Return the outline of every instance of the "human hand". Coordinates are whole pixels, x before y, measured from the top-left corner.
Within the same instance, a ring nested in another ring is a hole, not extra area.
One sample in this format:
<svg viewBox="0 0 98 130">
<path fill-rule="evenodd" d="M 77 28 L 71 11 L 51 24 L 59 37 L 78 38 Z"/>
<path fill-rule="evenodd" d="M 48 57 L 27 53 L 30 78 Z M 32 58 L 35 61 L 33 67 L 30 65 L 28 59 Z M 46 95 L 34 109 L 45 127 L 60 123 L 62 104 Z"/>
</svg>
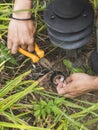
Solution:
<svg viewBox="0 0 98 130">
<path fill-rule="evenodd" d="M 34 38 L 35 28 L 32 20 L 24 21 L 19 21 L 12 19 L 9 24 L 8 32 L 8 36 L 7 45 L 10 50 L 11 48 L 11 53 L 13 54 L 17 53 L 18 47 L 20 47 L 24 49 L 26 49 L 31 52 L 32 50 L 33 52 L 34 46 L 33 48 Z"/>
<path fill-rule="evenodd" d="M 83 73 L 76 73 L 74 74 L 73 74 L 67 78 L 64 82 L 65 83 L 58 81 L 57 80 L 58 85 L 57 88 L 57 92 L 60 94 L 66 96 L 64 97 L 73 98 L 79 96 L 83 94 L 94 90 L 95 88 L 94 80 L 97 78 L 95 76 L 91 76 L 87 74 Z"/>
</svg>

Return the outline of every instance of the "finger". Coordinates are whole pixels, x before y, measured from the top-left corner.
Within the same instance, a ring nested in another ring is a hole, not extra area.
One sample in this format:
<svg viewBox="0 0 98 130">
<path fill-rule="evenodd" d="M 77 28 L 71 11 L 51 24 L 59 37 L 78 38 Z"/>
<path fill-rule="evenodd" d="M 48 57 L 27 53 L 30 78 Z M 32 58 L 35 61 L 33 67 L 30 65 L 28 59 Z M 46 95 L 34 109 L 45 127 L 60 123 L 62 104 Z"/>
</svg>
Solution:
<svg viewBox="0 0 98 130">
<path fill-rule="evenodd" d="M 70 94 L 64 94 L 65 97 L 69 98 L 73 98 L 76 97 Z"/>
<path fill-rule="evenodd" d="M 58 87 L 56 88 L 57 90 L 58 94 L 63 95 L 65 94 L 64 88 L 60 88 Z"/>
<path fill-rule="evenodd" d="M 28 51 L 30 52 L 34 51 L 34 46 L 35 45 L 31 44 L 29 45 L 28 46 Z"/>
<path fill-rule="evenodd" d="M 18 44 L 13 44 L 11 52 L 12 54 L 16 54 L 18 49 Z"/>
<path fill-rule="evenodd" d="M 27 45 L 21 45 L 21 49 L 22 47 L 25 51 L 27 49 Z"/>
<path fill-rule="evenodd" d="M 69 76 L 66 80 L 66 82 L 67 84 L 71 82 L 73 80 L 72 77 L 73 76 Z"/>
<path fill-rule="evenodd" d="M 67 83 L 61 83 L 63 82 L 59 83 L 59 85 L 57 87 L 57 91 L 60 95 L 61 94 L 69 93 L 68 88 L 66 84 Z"/>
<path fill-rule="evenodd" d="M 58 82 L 57 88 L 58 86 L 58 88 L 62 88 L 63 86 L 63 82 L 59 81 Z"/>
<path fill-rule="evenodd" d="M 58 79 L 56 79 L 56 83 L 59 84 L 61 81 Z"/>
<path fill-rule="evenodd" d="M 8 39 L 7 44 L 8 49 L 11 49 L 12 47 L 12 41 Z"/>
<path fill-rule="evenodd" d="M 57 90 L 58 94 L 63 95 L 71 93 L 66 89 L 68 88 L 64 89 L 66 88 L 61 88 L 57 87 Z"/>
</svg>

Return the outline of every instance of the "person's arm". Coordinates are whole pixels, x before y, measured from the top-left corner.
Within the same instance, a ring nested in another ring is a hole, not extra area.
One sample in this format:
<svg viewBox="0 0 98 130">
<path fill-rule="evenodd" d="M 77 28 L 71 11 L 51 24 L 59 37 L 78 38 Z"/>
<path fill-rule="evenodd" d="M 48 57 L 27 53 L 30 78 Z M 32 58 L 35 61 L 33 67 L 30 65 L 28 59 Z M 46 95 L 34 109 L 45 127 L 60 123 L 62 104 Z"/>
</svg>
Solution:
<svg viewBox="0 0 98 130">
<path fill-rule="evenodd" d="M 96 78 L 95 76 L 94 83 L 94 90 L 98 90 L 98 75 Z"/>
<path fill-rule="evenodd" d="M 56 81 L 58 82 L 57 91 L 58 93 L 65 96 L 66 97 L 73 98 L 81 95 L 91 91 L 98 90 L 98 77 L 96 76 L 91 76 L 87 74 L 83 73 L 76 73 L 74 74 L 73 74 L 67 78 L 64 82 Z"/>
<path fill-rule="evenodd" d="M 34 38 L 35 28 L 32 20 L 19 20 L 11 19 L 10 24 L 9 22 L 8 33 L 7 45 L 10 50 L 11 48 L 11 53 L 13 54 L 17 53 L 18 48 L 21 47 L 24 49 L 27 49 L 29 51 L 33 51 L 33 46 Z M 19 19 L 26 19 L 31 18 L 32 13 L 30 12 L 32 11 L 17 11 L 20 10 L 25 10 L 25 9 L 27 10 L 32 8 L 32 0 L 15 0 L 14 7 L 14 11 L 15 11 L 12 15 L 12 17 Z"/>
<path fill-rule="evenodd" d="M 29 18 L 30 18 L 32 14 L 31 11 L 19 11 L 19 10 L 23 10 L 27 9 L 27 10 L 32 8 L 32 0 L 15 0 L 14 7 L 14 11 L 16 11 L 14 14 L 13 12 L 13 17 L 22 19 Z M 18 10 L 19 12 L 17 12 Z"/>
</svg>

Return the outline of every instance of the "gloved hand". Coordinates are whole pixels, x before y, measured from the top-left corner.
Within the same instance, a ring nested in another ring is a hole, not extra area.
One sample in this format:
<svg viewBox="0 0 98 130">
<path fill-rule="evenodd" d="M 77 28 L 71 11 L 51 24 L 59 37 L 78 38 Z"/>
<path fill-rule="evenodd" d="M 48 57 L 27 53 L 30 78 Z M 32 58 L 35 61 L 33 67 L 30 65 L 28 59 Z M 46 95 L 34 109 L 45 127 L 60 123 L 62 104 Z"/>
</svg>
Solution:
<svg viewBox="0 0 98 130">
<path fill-rule="evenodd" d="M 7 45 L 10 50 L 11 48 L 11 53 L 13 54 L 17 53 L 18 47 L 20 47 L 24 49 L 26 49 L 31 52 L 32 50 L 33 52 L 34 46 L 33 48 L 34 42 L 34 38 L 35 28 L 32 20 L 23 21 L 19 21 L 12 19 L 9 24 L 8 31 L 8 36 Z"/>
<path fill-rule="evenodd" d="M 74 74 L 73 74 L 67 78 L 64 82 L 65 83 L 58 81 L 57 80 L 58 85 L 57 88 L 57 92 L 60 94 L 66 96 L 64 97 L 73 98 L 79 96 L 86 93 L 94 90 L 98 90 L 98 86 L 96 81 L 98 81 L 98 76 L 96 79 L 96 76 L 91 76 L 87 74 L 83 73 L 76 73 Z"/>
</svg>

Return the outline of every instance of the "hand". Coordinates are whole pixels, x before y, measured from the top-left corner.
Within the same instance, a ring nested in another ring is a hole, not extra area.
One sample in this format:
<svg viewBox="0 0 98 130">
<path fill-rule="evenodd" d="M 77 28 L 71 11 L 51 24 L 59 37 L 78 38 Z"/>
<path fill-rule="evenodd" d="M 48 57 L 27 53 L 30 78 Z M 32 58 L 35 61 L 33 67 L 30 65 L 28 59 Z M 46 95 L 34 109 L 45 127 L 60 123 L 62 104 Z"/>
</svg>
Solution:
<svg viewBox="0 0 98 130">
<path fill-rule="evenodd" d="M 10 50 L 11 48 L 11 53 L 13 54 L 17 53 L 18 47 L 20 47 L 24 49 L 26 49 L 31 52 L 32 50 L 33 52 L 34 46 L 33 48 L 34 38 L 35 28 L 32 20 L 24 21 L 20 21 L 14 20 L 12 19 L 9 24 L 8 32 L 8 36 L 7 45 Z"/>
<path fill-rule="evenodd" d="M 83 94 L 94 90 L 95 88 L 94 80 L 97 78 L 95 76 L 91 76 L 87 74 L 81 73 L 76 73 L 74 74 L 73 74 L 67 78 L 64 82 L 65 83 L 58 81 L 57 80 L 58 85 L 57 88 L 57 92 L 60 94 L 66 96 L 64 97 L 73 98 L 79 96 Z"/>
</svg>

